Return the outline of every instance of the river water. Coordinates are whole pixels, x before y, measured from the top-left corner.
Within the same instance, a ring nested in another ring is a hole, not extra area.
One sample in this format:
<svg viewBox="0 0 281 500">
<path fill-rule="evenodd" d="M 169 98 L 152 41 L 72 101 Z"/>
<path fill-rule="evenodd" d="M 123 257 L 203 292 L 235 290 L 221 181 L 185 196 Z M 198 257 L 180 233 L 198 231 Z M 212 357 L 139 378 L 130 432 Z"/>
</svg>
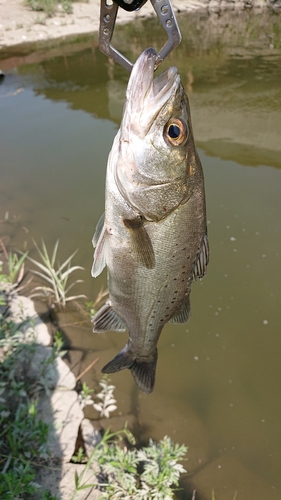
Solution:
<svg viewBox="0 0 281 500">
<path fill-rule="evenodd" d="M 186 476 L 180 498 L 189 499 L 194 489 L 198 500 L 211 499 L 213 489 L 217 500 L 281 499 L 281 424 L 280 382 L 281 378 L 280 292 L 281 196 L 281 51 L 280 16 L 251 14 L 236 16 L 227 13 L 220 17 L 178 15 L 184 41 L 164 64 L 177 66 L 190 99 L 195 139 L 203 166 L 206 186 L 208 226 L 211 255 L 207 276 L 193 286 L 191 297 L 192 315 L 188 325 L 166 325 L 160 339 L 156 385 L 152 396 L 139 393 L 128 370 L 112 375 L 120 414 L 136 416 L 135 431 L 142 443 L 149 437 L 159 440 L 166 434 L 189 447 Z M 104 186 L 107 157 L 120 122 L 128 77 L 128 72 L 109 61 L 97 50 L 96 37 L 22 57 L 0 53 L 0 66 L 7 73 L 0 87 L 0 152 L 0 202 L 1 236 L 8 246 L 23 249 L 27 247 L 34 257 L 32 238 L 39 242 L 43 238 L 49 250 L 60 239 L 59 255 L 61 262 L 75 249 L 80 248 L 73 262 L 86 268 L 80 276 L 86 281 L 76 290 L 94 300 L 102 286 L 106 287 L 106 272 L 94 281 L 90 275 L 93 251 L 91 239 L 104 206 Z M 89 325 L 84 327 L 71 324 L 65 331 L 70 352 L 69 361 L 82 370 L 98 355 L 100 360 L 84 379 L 93 386 L 102 366 L 124 346 L 128 333 L 93 334 Z M 147 46 L 160 47 L 164 35 L 153 19 L 118 28 L 116 36 L 116 45 L 133 60 Z"/>
</svg>

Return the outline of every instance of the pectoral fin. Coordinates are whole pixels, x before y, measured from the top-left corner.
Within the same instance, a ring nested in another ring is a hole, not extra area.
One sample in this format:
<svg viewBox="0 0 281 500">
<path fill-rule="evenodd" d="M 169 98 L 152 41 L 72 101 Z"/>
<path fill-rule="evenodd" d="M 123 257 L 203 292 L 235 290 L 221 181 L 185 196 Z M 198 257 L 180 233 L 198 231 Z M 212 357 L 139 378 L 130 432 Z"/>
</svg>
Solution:
<svg viewBox="0 0 281 500">
<path fill-rule="evenodd" d="M 102 271 L 106 265 L 106 242 L 107 232 L 104 223 L 104 213 L 100 219 L 97 225 L 96 230 L 92 242 L 95 249 L 94 256 L 94 260 L 92 268 L 91 273 L 93 277 L 97 277 Z"/>
<path fill-rule="evenodd" d="M 129 231 L 131 239 L 131 245 L 132 251 L 139 263 L 148 269 L 153 269 L 155 266 L 155 259 L 154 252 L 150 238 L 144 226 L 141 217 L 132 220 L 128 219 L 123 220 L 125 226 Z"/>
<path fill-rule="evenodd" d="M 188 321 L 190 313 L 190 301 L 189 294 L 188 296 L 185 300 L 181 305 L 174 315 L 170 320 L 171 323 L 185 323 Z"/>
<path fill-rule="evenodd" d="M 98 241 L 100 237 L 104 226 L 105 214 L 106 213 L 103 213 L 98 222 L 96 227 L 95 232 L 93 237 L 92 242 L 94 249 L 97 245 Z"/>
<path fill-rule="evenodd" d="M 193 272 L 192 281 L 196 281 L 199 277 L 200 279 L 205 276 L 206 272 L 207 265 L 209 261 L 209 246 L 207 232 L 204 237 L 202 246 L 201 251 L 198 256 Z"/>
<path fill-rule="evenodd" d="M 93 331 L 100 333 L 107 331 L 117 331 L 122 332 L 126 330 L 126 325 L 125 321 L 121 318 L 119 316 L 112 308 L 109 301 L 102 307 L 101 307 L 92 320 L 94 325 Z"/>
</svg>

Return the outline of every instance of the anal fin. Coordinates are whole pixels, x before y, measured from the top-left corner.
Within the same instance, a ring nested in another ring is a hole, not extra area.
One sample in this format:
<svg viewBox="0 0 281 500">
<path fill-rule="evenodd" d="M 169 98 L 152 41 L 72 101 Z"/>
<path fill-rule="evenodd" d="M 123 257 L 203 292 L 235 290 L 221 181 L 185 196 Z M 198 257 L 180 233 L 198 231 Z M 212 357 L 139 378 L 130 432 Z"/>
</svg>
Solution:
<svg viewBox="0 0 281 500">
<path fill-rule="evenodd" d="M 125 322 L 112 308 L 110 302 L 106 302 L 106 304 L 100 308 L 98 312 L 95 315 L 92 321 L 94 326 L 93 331 L 99 333 L 107 331 L 113 331 L 124 332 L 127 327 Z"/>
<path fill-rule="evenodd" d="M 140 216 L 137 218 L 132 220 L 128 219 L 124 219 L 123 222 L 126 228 L 129 230 L 131 239 L 131 245 L 132 251 L 138 260 L 142 265 L 148 269 L 153 269 L 155 266 L 155 259 L 154 252 L 151 241 L 147 232 L 144 226 L 143 221 Z"/>
<path fill-rule="evenodd" d="M 170 320 L 171 323 L 184 323 L 188 322 L 190 313 L 190 301 L 189 294 L 188 296 L 181 305 L 179 309 L 176 311 L 174 315 Z"/>
</svg>

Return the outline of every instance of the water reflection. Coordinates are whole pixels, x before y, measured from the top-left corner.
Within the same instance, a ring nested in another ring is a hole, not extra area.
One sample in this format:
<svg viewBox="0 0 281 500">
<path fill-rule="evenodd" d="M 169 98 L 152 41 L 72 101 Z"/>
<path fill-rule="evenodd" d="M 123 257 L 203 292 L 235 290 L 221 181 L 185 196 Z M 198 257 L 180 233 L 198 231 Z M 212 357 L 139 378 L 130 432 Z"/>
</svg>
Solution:
<svg viewBox="0 0 281 500">
<path fill-rule="evenodd" d="M 280 168 L 280 143 L 281 125 L 278 105 L 281 99 L 281 69 L 280 58 L 281 36 L 277 16 L 260 16 L 255 13 L 256 17 L 245 15 L 241 20 L 234 16 L 215 20 L 185 17 L 180 23 L 184 41 L 165 63 L 163 67 L 173 64 L 178 67 L 189 95 L 194 116 L 193 121 L 197 144 L 211 155 L 219 155 L 221 158 L 239 160 L 242 164 L 255 166 L 265 164 Z M 38 66 L 26 66 L 18 69 L 26 82 L 31 71 L 36 74 L 36 85 L 34 73 L 32 83 L 36 94 L 58 101 L 65 101 L 74 110 L 84 110 L 96 117 L 109 119 L 119 124 L 121 117 L 128 76 L 127 71 L 108 60 L 94 46 L 74 55 L 65 54 L 42 62 L 38 70 Z M 131 26 L 117 28 L 116 43 L 130 59 L 135 59 L 144 46 L 152 45 L 157 47 L 163 36 L 156 20 L 151 19 L 145 22 L 138 22 L 139 29 L 132 38 Z M 228 28 L 228 23 L 234 23 L 235 28 L 231 32 Z M 130 39 L 129 50 L 125 41 Z M 209 43 L 202 36 L 203 30 Z M 214 21 L 219 25 L 214 30 Z"/>
<path fill-rule="evenodd" d="M 148 435 L 158 439 L 166 434 L 190 446 L 187 468 L 192 478 L 188 480 L 186 488 L 196 487 L 199 499 L 209 499 L 214 487 L 217 499 L 232 500 L 238 489 L 237 499 L 280 498 L 280 472 L 280 376 L 280 247 L 281 179 L 280 175 L 281 97 L 281 55 L 278 47 L 280 19 L 266 17 L 261 28 L 261 18 L 248 15 L 233 32 L 224 28 L 230 20 L 217 19 L 219 30 L 212 35 L 210 18 L 180 19 L 184 42 L 171 58 L 178 68 L 189 91 L 194 132 L 205 173 L 211 257 L 207 278 L 195 285 L 191 294 L 192 316 L 190 323 L 181 327 L 166 326 L 161 336 L 155 393 L 150 396 L 138 395 L 128 372 L 123 372 L 111 377 L 117 386 L 118 409 L 125 413 L 137 412 L 144 440 Z M 104 183 L 106 159 L 120 121 L 128 76 L 126 71 L 110 63 L 93 48 L 84 48 L 82 52 L 60 56 L 8 72 L 0 88 L 1 125 L 0 220 L 8 210 L 12 220 L 9 225 L 1 224 L 1 234 L 8 234 L 12 246 L 32 248 L 32 236 L 39 240 L 42 235 L 50 248 L 60 237 L 61 261 L 79 246 L 77 262 L 87 269 L 83 291 L 92 298 L 106 280 L 105 274 L 95 282 L 90 277 L 92 258 L 91 238 L 104 204 Z M 123 347 L 127 334 L 110 333 L 99 336 L 73 327 L 68 336 L 78 355 L 81 350 L 86 368 L 98 349 L 100 360 L 97 371 Z M 132 28 L 124 27 L 118 42 L 130 58 L 139 52 L 139 47 L 154 44 L 159 34 L 150 20 L 142 24 L 132 39 Z M 88 384 L 95 378 L 89 373 Z"/>
</svg>

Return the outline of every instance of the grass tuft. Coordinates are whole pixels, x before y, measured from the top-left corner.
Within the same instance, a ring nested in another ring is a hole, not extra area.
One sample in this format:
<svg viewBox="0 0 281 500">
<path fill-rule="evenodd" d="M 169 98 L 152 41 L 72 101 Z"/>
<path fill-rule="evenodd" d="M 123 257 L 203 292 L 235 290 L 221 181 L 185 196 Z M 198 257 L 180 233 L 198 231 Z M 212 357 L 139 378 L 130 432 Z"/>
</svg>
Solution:
<svg viewBox="0 0 281 500">
<path fill-rule="evenodd" d="M 46 246 L 42 239 L 42 248 L 41 250 L 35 241 L 33 241 L 39 255 L 41 262 L 29 257 L 27 259 L 40 269 L 40 271 L 34 270 L 31 271 L 48 283 L 48 286 L 41 286 L 35 287 L 32 291 L 31 298 L 36 297 L 46 298 L 56 305 L 65 307 L 67 302 L 81 298 L 86 298 L 85 294 L 68 296 L 68 292 L 72 289 L 74 285 L 83 282 L 83 280 L 76 280 L 70 284 L 68 284 L 68 279 L 73 272 L 77 270 L 84 270 L 84 268 L 80 266 L 71 266 L 71 260 L 76 254 L 78 250 L 77 250 L 66 259 L 62 264 L 56 263 L 59 240 L 56 242 L 51 256 L 49 256 Z"/>
</svg>

